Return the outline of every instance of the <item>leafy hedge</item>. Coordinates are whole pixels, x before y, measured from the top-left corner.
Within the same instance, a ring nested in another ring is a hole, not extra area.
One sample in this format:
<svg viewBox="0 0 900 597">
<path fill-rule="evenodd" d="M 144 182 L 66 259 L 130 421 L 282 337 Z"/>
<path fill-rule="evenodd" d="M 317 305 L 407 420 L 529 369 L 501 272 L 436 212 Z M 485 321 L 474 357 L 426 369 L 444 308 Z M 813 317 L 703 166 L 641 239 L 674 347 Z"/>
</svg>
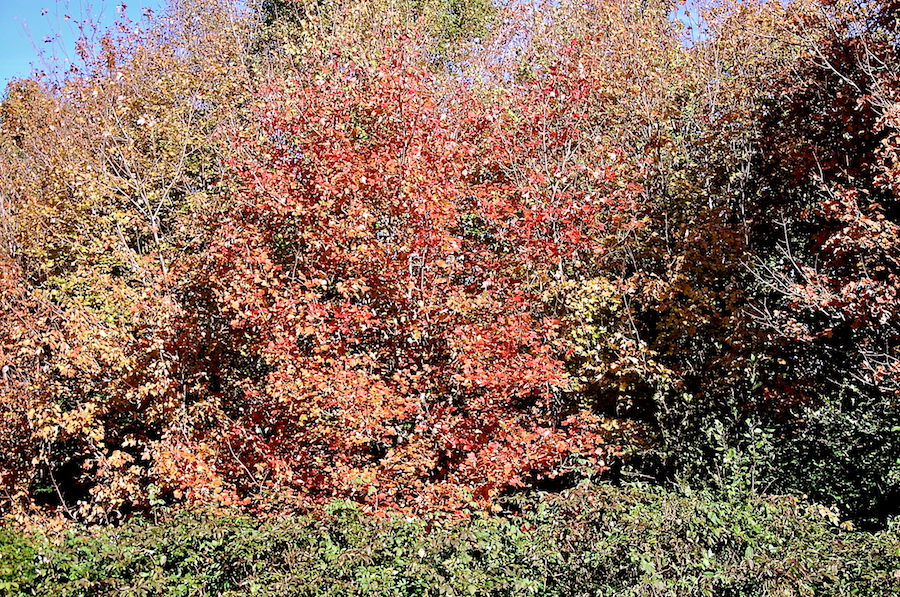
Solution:
<svg viewBox="0 0 900 597">
<path fill-rule="evenodd" d="M 668 491 L 646 486 L 583 486 L 559 495 L 509 499 L 509 515 L 458 520 L 368 516 L 348 502 L 335 502 L 321 516 L 280 518 L 258 521 L 247 517 L 185 511 L 172 514 L 160 523 L 135 518 L 117 528 L 71 529 L 59 537 L 0 530 L 0 595 L 104 596 L 269 595 L 273 596 L 518 595 L 871 595 L 900 594 L 900 539 L 896 526 L 878 534 L 858 533 L 839 526 L 833 511 L 789 497 L 753 497 L 725 500 L 707 492 Z"/>
</svg>

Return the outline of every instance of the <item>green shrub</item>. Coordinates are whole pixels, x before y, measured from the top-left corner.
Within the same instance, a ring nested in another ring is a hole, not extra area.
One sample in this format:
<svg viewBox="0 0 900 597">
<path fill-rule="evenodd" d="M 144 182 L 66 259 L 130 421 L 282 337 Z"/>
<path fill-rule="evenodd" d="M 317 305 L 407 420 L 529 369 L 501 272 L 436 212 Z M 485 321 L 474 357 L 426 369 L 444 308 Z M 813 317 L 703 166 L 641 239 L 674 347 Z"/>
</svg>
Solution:
<svg viewBox="0 0 900 597">
<path fill-rule="evenodd" d="M 319 596 L 508 595 L 574 596 L 631 595 L 900 595 L 900 541 L 896 527 L 873 535 L 842 528 L 832 510 L 787 496 L 753 496 L 731 499 L 706 491 L 672 490 L 640 485 L 618 487 L 585 485 L 557 495 L 527 495 L 508 499 L 504 516 L 471 515 L 470 519 L 377 517 L 364 514 L 352 503 L 336 502 L 318 516 L 277 518 L 259 521 L 244 517 L 185 511 L 171 513 L 159 524 L 136 518 L 117 528 L 71 530 L 58 543 L 36 534 L 0 532 L 3 595 L 113 596 L 121 597 L 211 595 Z"/>
<path fill-rule="evenodd" d="M 0 595 L 13 595 L 18 594 L 35 581 L 37 574 L 35 567 L 38 538 L 28 534 L 17 532 L 0 527 Z"/>
</svg>

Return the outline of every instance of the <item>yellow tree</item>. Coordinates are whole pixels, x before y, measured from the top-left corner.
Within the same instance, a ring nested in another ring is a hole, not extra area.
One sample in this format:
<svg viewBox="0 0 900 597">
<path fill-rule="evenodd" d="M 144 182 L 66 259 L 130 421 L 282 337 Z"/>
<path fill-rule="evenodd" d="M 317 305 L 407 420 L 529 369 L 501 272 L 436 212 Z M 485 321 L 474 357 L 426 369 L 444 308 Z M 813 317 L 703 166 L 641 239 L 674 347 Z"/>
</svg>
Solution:
<svg viewBox="0 0 900 597">
<path fill-rule="evenodd" d="M 149 470 L 167 457 L 164 439 L 178 429 L 187 445 L 192 441 L 192 406 L 211 417 L 202 353 L 190 345 L 206 346 L 185 322 L 201 315 L 183 312 L 176 297 L 183 291 L 173 271 L 203 243 L 208 222 L 216 220 L 224 202 L 223 174 L 231 146 L 222 131 L 240 128 L 241 108 L 250 90 L 252 71 L 247 51 L 250 22 L 222 2 L 174 2 L 155 20 L 139 23 L 121 22 L 94 46 L 79 41 L 80 63 L 56 85 L 30 79 L 11 83 L 2 106 L 2 191 L 4 215 L 4 267 L 9 309 L 4 311 L 4 410 L 18 423 L 10 426 L 36 438 L 17 449 L 18 461 L 32 461 L 31 479 L 16 468 L 14 485 L 19 492 L 38 477 L 64 487 L 57 490 L 62 507 L 73 512 L 79 499 L 83 515 L 102 516 L 119 505 L 145 501 Z M 55 479 L 53 471 L 69 460 L 65 480 Z"/>
</svg>

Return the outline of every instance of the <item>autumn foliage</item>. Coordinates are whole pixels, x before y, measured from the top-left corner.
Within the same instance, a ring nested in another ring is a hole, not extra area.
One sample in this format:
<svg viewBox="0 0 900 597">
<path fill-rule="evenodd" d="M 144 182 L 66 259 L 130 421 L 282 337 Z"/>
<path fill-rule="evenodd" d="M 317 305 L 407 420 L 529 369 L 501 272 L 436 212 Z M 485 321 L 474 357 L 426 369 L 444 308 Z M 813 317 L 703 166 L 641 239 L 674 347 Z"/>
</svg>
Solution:
<svg viewBox="0 0 900 597">
<path fill-rule="evenodd" d="M 0 367 L 0 466 L 6 507 L 21 512 L 50 505 L 77 519 L 108 520 L 157 503 L 241 506 L 259 513 L 312 508 L 339 497 L 356 500 L 370 510 L 447 511 L 494 508 L 498 496 L 531 487 L 550 488 L 625 470 L 661 481 L 718 467 L 716 441 L 742 445 L 748 425 L 766 425 L 788 441 L 818 434 L 810 414 L 874 404 L 873 434 L 889 432 L 897 413 L 897 91 L 895 6 L 845 7 L 812 2 L 712 4 L 701 8 L 702 35 L 691 37 L 664 2 L 523 5 L 267 2 L 240 9 L 214 0 L 183 0 L 139 24 L 123 22 L 95 47 L 83 42 L 79 66 L 54 83 L 37 78 L 10 83 L 0 110 Z M 772 451 L 769 462 L 801 466 L 819 457 Z M 767 482 L 789 491 L 798 479 L 772 467 Z M 897 454 L 895 436 L 886 449 L 866 452 L 888 460 Z"/>
</svg>

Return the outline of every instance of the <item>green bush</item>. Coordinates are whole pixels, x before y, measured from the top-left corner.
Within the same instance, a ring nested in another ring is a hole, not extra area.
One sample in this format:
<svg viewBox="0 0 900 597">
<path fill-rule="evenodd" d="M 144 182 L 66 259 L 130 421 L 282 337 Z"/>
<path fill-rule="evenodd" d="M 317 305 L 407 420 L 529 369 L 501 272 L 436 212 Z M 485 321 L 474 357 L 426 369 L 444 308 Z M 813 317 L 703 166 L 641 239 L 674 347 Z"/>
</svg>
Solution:
<svg viewBox="0 0 900 597">
<path fill-rule="evenodd" d="M 652 595 L 900 595 L 900 541 L 896 527 L 873 535 L 842 528 L 832 510 L 791 497 L 753 496 L 725 500 L 718 494 L 680 489 L 670 491 L 648 486 L 584 485 L 562 494 L 509 498 L 502 516 L 472 515 L 468 520 L 366 516 L 353 504 L 338 501 L 318 516 L 277 518 L 259 521 L 245 517 L 183 511 L 172 513 L 159 524 L 136 518 L 116 528 L 71 530 L 54 542 L 37 534 L 0 532 L 2 595 L 115 596 L 262 595 L 268 596 L 531 595 L 553 596 Z"/>
<path fill-rule="evenodd" d="M 35 581 L 37 574 L 35 567 L 37 556 L 37 542 L 39 538 L 31 535 L 0 528 L 0 595 L 14 595 L 22 592 Z"/>
</svg>

